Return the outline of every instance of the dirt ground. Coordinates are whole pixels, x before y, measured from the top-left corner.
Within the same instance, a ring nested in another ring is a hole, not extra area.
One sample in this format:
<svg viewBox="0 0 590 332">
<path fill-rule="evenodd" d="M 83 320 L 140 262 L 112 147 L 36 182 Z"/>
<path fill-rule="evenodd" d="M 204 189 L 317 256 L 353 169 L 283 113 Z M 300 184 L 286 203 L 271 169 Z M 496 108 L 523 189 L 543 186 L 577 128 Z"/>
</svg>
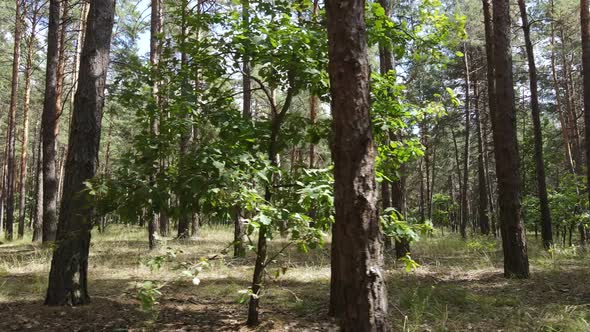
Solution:
<svg viewBox="0 0 590 332">
<path fill-rule="evenodd" d="M 178 270 L 166 267 L 154 272 L 145 265 L 146 260 L 169 250 L 183 250 L 176 259 L 189 262 L 221 252 L 231 240 L 231 230 L 222 228 L 203 229 L 202 240 L 180 242 L 166 241 L 157 252 L 149 253 L 143 232 L 134 228 L 114 227 L 107 234 L 94 236 L 91 250 L 90 279 L 91 305 L 79 307 L 49 307 L 43 305 L 51 250 L 23 241 L 0 245 L 0 331 L 251 331 L 245 325 L 247 305 L 239 302 L 239 290 L 246 289 L 251 278 L 253 257 L 241 260 L 225 257 L 216 260 L 200 274 L 201 284 L 197 286 L 179 277 Z M 532 273 L 529 280 L 508 280 L 503 277 L 498 240 L 474 239 L 466 242 L 453 236 L 445 238 L 424 238 L 414 246 L 414 258 L 422 265 L 408 274 L 400 264 L 387 259 L 387 280 L 392 331 L 590 331 L 590 311 L 589 256 L 583 251 L 568 248 L 546 253 L 538 249 L 531 238 L 530 250 Z M 261 318 L 263 322 L 255 331 L 336 331 L 335 321 L 326 315 L 329 298 L 329 247 L 306 254 L 293 250 L 280 257 L 276 265 L 270 268 L 261 300 Z M 161 294 L 153 311 L 142 311 L 137 297 L 139 284 L 148 279 L 162 285 Z M 277 251 L 282 245 L 279 240 L 270 247 Z M 284 268 L 286 273 L 276 277 L 275 270 Z"/>
</svg>

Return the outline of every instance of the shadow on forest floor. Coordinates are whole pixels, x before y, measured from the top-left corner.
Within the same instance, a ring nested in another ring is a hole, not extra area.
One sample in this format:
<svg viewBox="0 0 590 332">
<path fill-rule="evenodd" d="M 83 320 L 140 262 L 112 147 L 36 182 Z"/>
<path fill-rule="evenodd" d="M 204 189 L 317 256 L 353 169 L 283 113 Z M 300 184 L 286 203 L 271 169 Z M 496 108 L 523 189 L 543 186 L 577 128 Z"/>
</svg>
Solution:
<svg viewBox="0 0 590 332">
<path fill-rule="evenodd" d="M 155 273 L 142 263 L 149 258 L 166 253 L 168 246 L 173 250 L 183 249 L 177 257 L 180 261 L 191 261 L 217 253 L 227 246 L 226 238 L 231 238 L 231 230 L 209 230 L 209 240 L 183 241 L 169 241 L 153 254 L 147 251 L 143 232 L 119 233 L 96 236 L 91 250 L 89 287 L 93 301 L 90 305 L 76 308 L 46 307 L 42 303 L 46 286 L 51 251 L 25 242 L 0 245 L 0 331 L 248 331 L 245 325 L 247 306 L 239 303 L 239 291 L 248 287 L 252 272 L 253 255 L 245 259 L 222 258 L 211 262 L 211 267 L 200 273 L 201 284 L 195 287 L 190 280 L 179 278 L 179 271 L 166 266 Z M 587 281 L 590 262 L 588 254 L 564 249 L 550 255 L 531 245 L 531 278 L 527 280 L 505 279 L 502 275 L 502 265 L 498 242 L 492 239 L 475 239 L 466 243 L 453 236 L 444 238 L 425 238 L 414 247 L 413 257 L 423 266 L 409 273 L 388 256 L 387 263 L 387 280 L 391 320 L 395 331 L 590 331 L 590 286 Z M 334 331 L 333 321 L 326 316 L 329 299 L 329 247 L 305 255 L 288 249 L 278 263 L 270 268 L 261 300 L 261 318 L 263 322 L 258 331 Z M 145 280 L 152 280 L 162 285 L 161 297 L 154 313 L 141 312 L 137 297 L 138 285 Z M 270 246 L 276 251 L 283 245 L 279 240 Z M 274 272 L 284 268 L 287 272 L 276 277 Z"/>
</svg>

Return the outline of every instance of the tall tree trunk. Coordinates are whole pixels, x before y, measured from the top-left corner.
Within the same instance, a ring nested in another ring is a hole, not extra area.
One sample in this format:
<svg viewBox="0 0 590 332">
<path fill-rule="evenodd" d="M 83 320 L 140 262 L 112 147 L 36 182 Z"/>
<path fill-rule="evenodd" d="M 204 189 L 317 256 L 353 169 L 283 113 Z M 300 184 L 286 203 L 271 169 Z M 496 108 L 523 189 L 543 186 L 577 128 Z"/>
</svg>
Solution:
<svg viewBox="0 0 590 332">
<path fill-rule="evenodd" d="M 333 226 L 330 305 L 330 313 L 341 319 L 341 327 L 343 331 L 389 331 L 388 320 L 387 300 L 383 270 L 382 237 L 379 226 L 374 165 L 375 151 L 371 129 L 369 90 L 369 66 L 366 30 L 364 18 L 365 1 L 359 0 L 346 1 L 336 0 L 328 0 L 326 4 L 328 34 L 329 68 L 331 86 L 334 141 L 332 145 L 332 153 L 335 166 L 335 200 L 336 220 Z"/>
<path fill-rule="evenodd" d="M 524 0 L 518 0 L 523 27 L 529 70 L 529 75 L 531 99 L 531 113 L 533 122 L 534 134 L 534 153 L 537 181 L 537 187 L 540 206 L 542 230 L 541 231 L 544 248 L 549 249 L 552 244 L 552 226 L 548 199 L 544 161 L 543 154 L 543 148 L 542 131 L 540 117 L 540 110 L 538 96 L 538 90 L 537 71 L 534 57 L 533 46 L 530 36 L 530 27 L 527 14 L 526 7 Z"/>
<path fill-rule="evenodd" d="M 151 5 L 150 45 L 150 62 L 152 73 L 152 97 L 154 110 L 158 110 L 160 105 L 159 90 L 159 65 L 161 50 L 161 44 L 160 40 L 162 31 L 162 5 L 161 0 L 152 0 Z M 148 236 L 149 248 L 153 249 L 157 246 L 156 233 L 158 229 L 158 214 L 152 211 L 149 211 L 148 230 Z M 153 113 L 150 126 L 151 135 L 155 137 L 159 134 L 159 125 L 157 112 Z M 156 180 L 156 176 L 155 174 L 151 176 L 151 181 L 155 186 Z"/>
<path fill-rule="evenodd" d="M 178 223 L 178 238 L 190 238 L 190 227 L 193 213 L 189 209 L 189 202 L 185 196 L 186 195 L 180 195 L 179 199 L 180 215 Z M 185 167 L 186 161 L 185 160 L 189 150 L 191 139 L 192 141 L 192 131 L 189 124 L 190 120 L 190 116 L 188 107 L 183 109 L 183 118 L 184 122 L 182 126 L 183 131 L 181 135 L 180 150 L 179 156 L 182 167 Z M 186 93 L 189 89 L 188 69 L 188 54 L 182 50 L 181 55 L 181 69 L 182 91 L 181 93 L 184 100 L 186 97 Z M 183 50 L 186 48 L 187 30 L 188 2 L 187 0 L 183 0 L 182 3 L 181 35 L 181 39 L 180 43 Z"/>
<path fill-rule="evenodd" d="M 489 215 L 488 204 L 487 185 L 485 167 L 484 142 L 482 127 L 481 110 L 479 100 L 479 88 L 477 79 L 474 80 L 475 113 L 476 121 L 478 157 L 477 161 L 478 167 L 478 190 L 479 220 L 480 232 L 484 235 L 488 235 L 490 231 Z"/>
<path fill-rule="evenodd" d="M 33 57 L 35 49 L 36 33 L 36 29 L 38 21 L 38 14 L 39 10 L 37 1 L 34 1 L 31 15 L 31 30 L 26 42 L 27 48 L 25 75 L 25 89 L 24 96 L 23 119 L 23 126 L 21 138 L 20 175 L 19 200 L 19 218 L 18 237 L 21 238 L 24 236 L 26 209 L 26 192 L 27 170 L 27 156 L 28 146 L 29 124 L 29 116 L 33 67 Z"/>
<path fill-rule="evenodd" d="M 510 45 L 511 37 L 510 7 L 509 0 L 499 0 L 494 2 L 493 14 L 494 30 L 494 61 L 495 67 L 496 101 L 494 136 L 496 167 L 500 213 L 500 219 L 504 258 L 504 277 L 529 278 L 529 265 L 523 224 L 521 218 L 521 186 L 519 174 L 519 157 L 516 131 L 512 63 L 512 57 Z"/>
<path fill-rule="evenodd" d="M 16 0 L 15 15 L 14 44 L 13 55 L 10 102 L 8 125 L 8 135 L 7 164 L 7 175 L 6 184 L 4 188 L 6 200 L 6 221 L 5 225 L 6 231 L 6 239 L 12 240 L 13 236 L 14 212 L 14 186 L 16 169 L 15 165 L 16 141 L 16 119 L 19 79 L 20 49 L 21 43 L 23 19 L 22 12 L 24 3 L 20 0 Z"/>
<path fill-rule="evenodd" d="M 64 189 L 64 198 L 61 205 L 57 239 L 58 243 L 53 255 L 45 304 L 50 305 L 76 305 L 87 304 L 90 299 L 87 288 L 88 259 L 92 224 L 95 214 L 89 202 L 91 198 L 84 192 L 85 182 L 95 176 L 98 165 L 102 112 L 104 101 L 104 91 L 109 60 L 110 45 L 115 11 L 115 0 L 94 0 L 90 2 L 87 30 L 82 53 L 79 74 L 79 84 L 76 92 L 72 125 L 70 129 L 69 150 L 66 166 Z"/>
<path fill-rule="evenodd" d="M 252 117 L 252 109 L 251 72 L 251 61 L 247 51 L 245 52 L 243 61 L 242 86 L 243 92 L 242 96 L 243 102 L 242 113 L 242 117 L 246 120 L 250 121 Z M 234 257 L 245 257 L 246 253 L 245 246 L 245 226 L 242 219 L 242 209 L 239 205 L 233 206 L 234 232 Z M 241 0 L 242 20 L 243 28 L 248 30 L 250 23 L 250 0 Z"/>
<path fill-rule="evenodd" d="M 56 105 L 58 78 L 59 48 L 59 33 L 61 4 L 61 0 L 50 0 L 49 9 L 49 18 L 47 42 L 47 61 L 44 103 L 42 116 L 43 148 L 43 231 L 42 237 L 44 243 L 54 241 L 56 237 L 57 225 L 57 202 L 58 182 L 56 176 L 56 135 L 58 123 L 58 110 Z"/>
<path fill-rule="evenodd" d="M 493 15 L 492 10 L 493 9 L 492 0 L 482 0 L 483 6 L 484 25 L 485 33 L 486 65 L 487 71 L 486 75 L 487 79 L 487 88 L 488 92 L 490 120 L 492 128 L 492 132 L 494 131 L 495 123 L 495 115 L 497 106 L 495 101 L 496 101 L 495 65 L 494 60 L 494 52 L 495 54 L 494 45 L 494 24 L 492 16 Z"/>
<path fill-rule="evenodd" d="M 392 207 L 402 215 L 405 220 L 407 216 L 405 204 L 405 181 L 406 177 L 405 172 L 406 165 L 400 165 L 397 178 L 392 176 L 391 187 L 387 188 L 387 183 L 383 184 L 382 190 L 383 208 Z M 382 75 L 386 74 L 394 69 L 395 59 L 392 50 L 392 45 L 388 44 L 386 45 L 380 45 L 379 49 L 380 55 L 380 70 Z M 410 251 L 410 241 L 404 238 L 395 240 L 395 250 L 396 258 L 405 257 Z M 391 17 L 394 3 L 390 0 L 379 0 L 380 5 L 384 8 L 386 16 Z M 390 139 L 395 140 L 400 140 L 402 135 L 390 133 Z"/>
<path fill-rule="evenodd" d="M 470 143 L 470 84 L 469 62 L 467 46 L 464 45 L 465 95 L 465 124 L 464 128 L 465 132 L 465 136 L 463 160 L 463 181 L 461 197 L 461 204 L 462 214 L 460 232 L 463 239 L 467 237 L 466 231 L 467 223 L 469 219 L 468 192 L 469 194 L 469 167 L 470 151 L 469 147 Z"/>
<path fill-rule="evenodd" d="M 55 103 L 56 117 L 57 121 L 55 129 L 56 145 L 56 165 L 57 187 L 57 201 L 59 205 L 63 191 L 63 173 L 65 170 L 65 163 L 67 150 L 66 147 L 60 145 L 58 138 L 60 121 L 64 108 L 63 97 L 66 62 L 66 44 L 67 32 L 70 22 L 69 10 L 70 10 L 69 0 L 61 0 L 61 19 L 59 39 L 59 51 L 57 71 L 57 79 Z"/>
<path fill-rule="evenodd" d="M 581 8 L 580 15 L 581 21 L 582 53 L 583 90 L 584 94 L 583 98 L 584 106 L 585 131 L 586 143 L 586 160 L 587 172 L 588 188 L 590 188 L 590 24 L 589 1 L 587 0 L 580 0 Z M 583 228 L 580 236 L 584 234 Z M 590 194 L 590 189 L 589 190 L 589 196 Z"/>
</svg>

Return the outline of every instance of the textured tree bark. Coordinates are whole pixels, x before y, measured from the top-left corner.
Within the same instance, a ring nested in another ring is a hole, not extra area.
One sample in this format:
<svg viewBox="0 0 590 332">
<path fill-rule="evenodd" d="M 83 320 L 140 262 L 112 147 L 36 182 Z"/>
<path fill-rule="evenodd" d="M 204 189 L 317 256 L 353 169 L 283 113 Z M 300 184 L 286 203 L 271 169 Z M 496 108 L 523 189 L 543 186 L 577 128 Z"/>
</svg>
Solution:
<svg viewBox="0 0 590 332">
<path fill-rule="evenodd" d="M 584 111 L 585 126 L 587 177 L 589 185 L 590 183 L 590 25 L 589 0 L 580 0 L 581 7 L 580 14 L 581 21 L 582 51 L 583 95 Z"/>
<path fill-rule="evenodd" d="M 93 0 L 90 4 L 86 36 L 83 47 L 79 73 L 79 82 L 75 97 L 74 110 L 70 132 L 68 157 L 66 164 L 63 201 L 61 205 L 57 238 L 57 245 L 53 255 L 45 304 L 50 305 L 79 305 L 89 303 L 90 299 L 87 287 L 88 258 L 92 225 L 95 214 L 89 202 L 90 198 L 85 191 L 85 183 L 95 175 L 98 167 L 102 112 L 105 96 L 104 91 L 109 60 L 110 44 L 114 20 L 115 0 Z"/>
<path fill-rule="evenodd" d="M 486 58 L 487 78 L 487 85 L 489 104 L 490 120 L 493 132 L 495 127 L 496 99 L 495 75 L 494 52 L 494 24 L 492 18 L 492 0 L 482 0 L 484 21 Z"/>
<path fill-rule="evenodd" d="M 516 119 L 515 115 L 512 64 L 512 57 L 510 45 L 511 38 L 510 9 L 509 0 L 499 0 L 494 2 L 493 14 L 494 30 L 494 55 L 496 94 L 495 124 L 493 129 L 500 212 L 500 220 L 504 257 L 504 277 L 529 278 L 529 266 L 526 243 L 523 225 L 521 219 L 521 180 L 518 173 L 519 167 L 519 157 L 516 133 Z"/>
<path fill-rule="evenodd" d="M 461 196 L 461 207 L 462 211 L 461 216 L 461 223 L 460 232 L 463 239 L 467 237 L 466 231 L 467 223 L 469 219 L 468 195 L 469 191 L 469 167 L 470 151 L 469 147 L 470 143 L 470 107 L 471 103 L 470 96 L 470 88 L 469 57 L 466 45 L 464 45 L 464 66 L 465 74 L 464 72 L 465 84 L 465 123 L 464 127 L 465 133 L 465 137 L 463 157 L 463 182 Z"/>
<path fill-rule="evenodd" d="M 40 122 L 39 127 L 37 149 L 36 189 L 35 210 L 34 220 L 33 227 L 33 233 L 32 242 L 42 242 L 43 226 L 43 155 L 42 157 L 43 149 L 42 150 L 43 144 L 42 145 L 43 136 L 42 129 L 42 125 Z"/>
<path fill-rule="evenodd" d="M 58 115 L 56 105 L 58 77 L 59 47 L 59 33 L 61 4 L 61 0 L 50 0 L 49 9 L 49 17 L 47 43 L 47 60 L 45 90 L 43 111 L 42 115 L 43 141 L 43 243 L 55 241 L 57 228 L 57 205 L 58 183 L 56 175 L 56 136 L 58 119 Z"/>
<path fill-rule="evenodd" d="M 375 151 L 371 129 L 369 90 L 369 64 L 367 52 L 367 40 L 364 16 L 365 1 L 359 0 L 346 1 L 336 0 L 328 0 L 326 5 L 328 33 L 329 69 L 332 96 L 333 136 L 332 153 L 335 166 L 335 199 L 336 221 L 332 230 L 332 242 L 331 313 L 341 320 L 342 331 L 386 331 L 390 329 L 387 323 L 387 301 L 384 277 L 382 269 L 383 260 L 381 235 L 378 219 L 377 196 L 374 168 Z"/>
<path fill-rule="evenodd" d="M 534 132 L 534 155 L 537 179 L 537 187 L 540 206 L 542 230 L 541 231 L 544 248 L 549 249 L 553 243 L 552 232 L 552 225 L 548 199 L 543 151 L 543 144 L 539 102 L 538 97 L 538 88 L 537 71 L 534 57 L 533 46 L 530 36 L 530 27 L 524 0 L 518 0 L 523 27 L 529 70 L 529 75 L 531 99 L 531 110 Z"/>
<path fill-rule="evenodd" d="M 10 102 L 8 122 L 8 144 L 6 161 L 7 167 L 6 172 L 6 184 L 3 188 L 5 193 L 6 205 L 6 220 L 5 227 L 7 240 L 12 240 L 13 236 L 14 212 L 14 186 L 16 169 L 15 164 L 16 142 L 16 117 L 18 93 L 19 81 L 20 50 L 22 34 L 22 16 L 23 4 L 20 0 L 16 0 L 15 15 L 14 43 L 12 69 Z"/>
</svg>

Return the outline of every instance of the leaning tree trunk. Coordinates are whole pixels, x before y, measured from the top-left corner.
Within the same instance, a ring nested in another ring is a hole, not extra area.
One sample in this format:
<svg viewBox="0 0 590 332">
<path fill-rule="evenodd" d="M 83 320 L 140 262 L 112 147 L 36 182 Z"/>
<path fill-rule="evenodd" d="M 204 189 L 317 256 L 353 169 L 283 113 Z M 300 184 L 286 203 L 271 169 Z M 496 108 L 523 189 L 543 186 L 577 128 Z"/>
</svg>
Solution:
<svg viewBox="0 0 590 332">
<path fill-rule="evenodd" d="M 98 165 L 102 112 L 104 101 L 104 91 L 109 60 L 110 44 L 114 20 L 115 0 L 92 0 L 90 6 L 87 28 L 80 65 L 78 89 L 75 96 L 74 111 L 70 132 L 68 157 L 66 164 L 63 199 L 61 205 L 56 247 L 53 256 L 45 305 L 76 305 L 87 304 L 90 300 L 87 288 L 88 259 L 92 224 L 95 215 L 84 183 L 95 176 Z"/>
<path fill-rule="evenodd" d="M 583 78 L 583 87 L 584 95 L 583 99 L 584 103 L 585 134 L 586 138 L 586 155 L 588 187 L 590 188 L 590 25 L 589 2 L 588 0 L 581 0 L 581 15 L 580 13 L 581 20 L 582 42 L 582 56 Z M 590 196 L 590 189 L 589 194 Z"/>
<path fill-rule="evenodd" d="M 531 99 L 531 109 L 534 131 L 534 155 L 537 179 L 537 187 L 540 205 L 541 219 L 542 228 L 541 231 L 544 248 L 549 249 L 552 244 L 552 226 L 548 199 L 544 161 L 543 154 L 543 148 L 542 131 L 540 117 L 540 110 L 538 96 L 538 90 L 537 71 L 534 58 L 533 47 L 530 37 L 530 27 L 527 16 L 526 7 L 524 0 L 518 0 L 523 27 L 529 70 L 529 75 Z"/>
<path fill-rule="evenodd" d="M 59 51 L 59 33 L 61 0 L 50 0 L 49 9 L 49 17 L 47 41 L 47 58 L 44 103 L 42 116 L 43 138 L 43 231 L 42 237 L 44 243 L 54 241 L 56 237 L 57 225 L 57 205 L 58 183 L 56 175 L 56 135 L 58 119 L 56 104 L 58 73 Z"/>
<path fill-rule="evenodd" d="M 369 64 L 364 9 L 365 1 L 359 0 L 344 1 L 340 0 L 328 0 L 326 4 L 328 35 L 329 65 L 332 98 L 333 134 L 332 154 L 335 165 L 335 206 L 336 214 L 333 228 L 331 268 L 330 313 L 341 319 L 342 331 L 389 331 L 387 320 L 388 311 L 385 283 L 383 272 L 382 236 L 379 226 L 374 164 L 375 154 L 371 127 L 369 91 Z"/>
<path fill-rule="evenodd" d="M 519 176 L 519 157 L 516 131 L 512 63 L 512 57 L 510 45 L 511 37 L 510 7 L 509 0 L 499 0 L 494 2 L 493 14 L 494 32 L 494 55 L 496 94 L 495 126 L 493 130 L 494 136 L 496 167 L 500 213 L 500 220 L 504 257 L 504 273 L 506 277 L 529 278 L 529 265 L 523 224 L 521 218 L 521 180 Z"/>
</svg>

